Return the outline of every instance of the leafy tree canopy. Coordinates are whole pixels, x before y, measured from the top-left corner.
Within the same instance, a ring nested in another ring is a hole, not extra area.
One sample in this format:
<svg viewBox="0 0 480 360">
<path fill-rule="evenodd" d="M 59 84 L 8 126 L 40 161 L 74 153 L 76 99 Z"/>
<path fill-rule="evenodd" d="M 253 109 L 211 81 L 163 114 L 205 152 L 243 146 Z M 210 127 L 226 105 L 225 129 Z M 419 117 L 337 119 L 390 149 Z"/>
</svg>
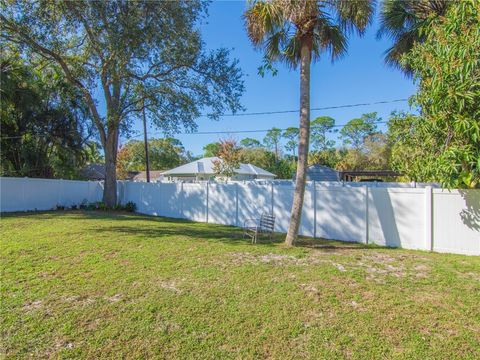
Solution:
<svg viewBox="0 0 480 360">
<path fill-rule="evenodd" d="M 297 147 L 298 149 L 299 137 L 299 128 L 295 127 L 290 127 L 283 131 L 282 137 L 286 139 L 287 141 L 285 145 L 285 148 L 289 153 L 290 151 L 295 158 Z"/>
<path fill-rule="evenodd" d="M 43 177 L 47 178 L 54 177 L 68 179 L 77 178 L 77 170 L 90 160 L 95 142 L 93 142 L 91 120 L 88 110 L 83 104 L 81 94 L 73 87 L 57 75 L 55 71 L 47 72 L 27 64 L 19 57 L 15 49 L 3 49 L 2 57 L 0 61 L 1 81 L 0 89 L 1 97 L 1 127 L 2 131 L 1 150 L 1 175 L 14 176 Z"/>
<path fill-rule="evenodd" d="M 220 150 L 220 143 L 218 142 L 214 142 L 208 144 L 203 147 L 204 152 L 203 156 L 206 157 L 213 157 L 218 156 L 218 154 Z"/>
<path fill-rule="evenodd" d="M 267 131 L 267 132 L 263 140 L 265 147 L 271 150 L 275 153 L 275 154 L 278 159 L 280 155 L 280 151 L 279 146 L 281 140 L 282 134 L 282 130 L 278 128 L 274 127 Z"/>
<path fill-rule="evenodd" d="M 178 139 L 170 138 L 162 139 L 150 139 L 148 142 L 150 170 L 164 170 L 176 167 L 184 163 L 188 160 L 187 155 L 182 144 Z M 130 141 L 120 148 L 118 156 L 117 169 L 119 176 L 126 177 L 129 171 L 144 171 L 146 168 L 144 141 Z"/>
<path fill-rule="evenodd" d="M 218 154 L 219 160 L 214 160 L 213 165 L 213 169 L 216 175 L 218 175 L 227 179 L 230 178 L 236 174 L 236 170 L 240 167 L 240 150 L 235 140 L 231 139 L 226 139 L 219 142 L 219 147 Z"/>
<path fill-rule="evenodd" d="M 377 117 L 376 111 L 371 113 L 363 114 L 360 118 L 356 118 L 349 121 L 340 131 L 340 136 L 345 146 L 351 146 L 355 149 L 359 150 L 362 146 L 366 137 L 371 135 L 377 132 L 377 122 L 381 120 L 381 119 Z"/>
<path fill-rule="evenodd" d="M 432 20 L 424 30 L 425 42 L 417 44 L 402 60 L 411 67 L 418 84 L 418 92 L 413 98 L 413 103 L 419 107 L 420 115 L 395 114 L 390 121 L 390 137 L 393 148 L 393 158 L 395 167 L 417 181 L 438 181 L 449 187 L 478 187 L 480 183 L 480 15 L 480 2 L 476 0 L 467 0 L 452 3 L 444 17 L 438 17 Z"/>
<path fill-rule="evenodd" d="M 262 145 L 260 141 L 254 138 L 245 138 L 240 141 L 240 145 L 243 147 L 248 148 L 258 148 L 262 147 Z"/>
<path fill-rule="evenodd" d="M 335 121 L 333 118 L 326 116 L 320 116 L 310 122 L 311 129 L 310 142 L 311 146 L 314 150 L 319 151 L 330 149 L 335 146 L 335 141 L 327 138 L 327 133 L 334 131 Z"/>
<path fill-rule="evenodd" d="M 41 1 L 21 0 L 2 0 L 0 18 L 2 25 L 1 37 L 5 42 L 21 44 L 29 60 L 42 62 L 47 68 L 55 64 L 61 71 L 66 80 L 80 91 L 95 123 L 105 152 L 106 176 L 104 191 L 104 200 L 110 207 L 116 204 L 116 158 L 120 131 L 128 132 L 131 121 L 144 107 L 153 124 L 173 133 L 183 126 L 193 130 L 196 126 L 194 120 L 204 111 L 210 117 L 215 119 L 226 110 L 235 112 L 241 108 L 239 99 L 244 90 L 241 72 L 236 61 L 230 61 L 228 49 L 206 51 L 197 25 L 206 12 L 207 3 L 199 0 L 181 1 L 142 1 L 50 0 Z M 107 110 L 102 113 L 94 94 L 102 94 Z"/>
</svg>

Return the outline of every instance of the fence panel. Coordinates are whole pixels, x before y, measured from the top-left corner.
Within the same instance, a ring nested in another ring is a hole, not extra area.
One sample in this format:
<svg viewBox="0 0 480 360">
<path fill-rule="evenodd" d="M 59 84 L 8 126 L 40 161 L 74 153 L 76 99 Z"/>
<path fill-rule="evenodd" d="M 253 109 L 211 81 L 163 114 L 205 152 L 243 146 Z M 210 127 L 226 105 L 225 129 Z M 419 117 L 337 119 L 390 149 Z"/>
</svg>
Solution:
<svg viewBox="0 0 480 360">
<path fill-rule="evenodd" d="M 157 191 L 157 200 L 159 203 L 159 215 L 168 217 L 177 218 L 183 218 L 182 209 L 182 184 L 178 183 L 157 183 L 152 185 L 156 185 L 156 189 L 160 189 L 160 191 Z"/>
<path fill-rule="evenodd" d="M 2 177 L 0 180 L 0 191 L 1 211 L 4 212 L 25 211 L 27 208 L 27 206 L 24 195 L 24 182 L 28 180 L 21 178 L 6 178 Z M 33 210 L 34 208 L 29 209 Z"/>
<path fill-rule="evenodd" d="M 183 186 L 182 199 L 183 213 L 183 217 L 190 220 L 194 221 L 205 222 L 207 221 L 207 183 L 184 183 Z"/>
<path fill-rule="evenodd" d="M 316 236 L 331 239 L 335 239 L 344 241 L 365 242 L 366 220 L 365 212 L 366 208 L 365 199 L 365 188 L 343 187 L 328 188 L 321 186 L 317 186 L 316 205 Z"/>
<path fill-rule="evenodd" d="M 281 185 L 273 187 L 273 212 L 275 216 L 275 230 L 281 232 L 287 232 L 289 225 L 294 193 L 294 187 L 290 185 Z M 314 232 L 313 223 L 314 225 L 313 194 L 313 184 L 309 183 L 306 187 L 304 199 L 304 204 L 302 212 L 301 223 L 299 231 L 300 234 L 306 236 L 313 236 Z"/>
<path fill-rule="evenodd" d="M 8 178 L 2 177 L 0 180 L 1 201 L 0 208 L 2 212 L 23 211 L 48 210 L 55 209 L 57 205 L 68 206 L 79 205 L 85 200 L 88 202 L 100 201 L 102 194 L 102 184 L 98 182 L 74 181 L 69 180 L 47 179 L 15 178 Z"/>
<path fill-rule="evenodd" d="M 244 184 L 236 184 L 238 193 L 238 226 L 242 226 L 246 219 L 257 219 L 263 212 L 272 213 L 272 185 Z"/>
<path fill-rule="evenodd" d="M 413 249 L 427 249 L 427 245 L 425 242 L 425 189 L 400 189 L 370 188 L 368 192 L 368 211 L 368 225 L 369 243 L 393 247 L 401 247 Z"/>
<path fill-rule="evenodd" d="M 213 223 L 227 225 L 235 225 L 236 223 L 237 206 L 236 195 L 236 188 L 235 184 L 209 184 L 208 199 L 208 222 Z"/>
<path fill-rule="evenodd" d="M 449 190 L 433 189 L 433 251 L 455 253 L 471 255 L 480 255 L 480 190 Z"/>
</svg>

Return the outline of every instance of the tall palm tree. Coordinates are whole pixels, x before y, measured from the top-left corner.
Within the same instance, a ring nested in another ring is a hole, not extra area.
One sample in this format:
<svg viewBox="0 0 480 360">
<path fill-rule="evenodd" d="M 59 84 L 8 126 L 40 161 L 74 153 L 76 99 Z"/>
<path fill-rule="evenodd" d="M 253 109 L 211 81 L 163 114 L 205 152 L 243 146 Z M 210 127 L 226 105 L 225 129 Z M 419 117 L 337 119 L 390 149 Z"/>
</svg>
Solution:
<svg viewBox="0 0 480 360">
<path fill-rule="evenodd" d="M 371 19 L 374 6 L 374 0 L 319 0 L 315 1 L 303 0 L 271 0 L 269 1 L 254 1 L 246 11 L 244 15 L 248 35 L 254 46 L 264 51 L 267 63 L 279 61 L 292 68 L 300 67 L 300 131 L 298 151 L 298 161 L 295 190 L 288 233 L 285 241 L 287 245 L 292 245 L 297 238 L 301 217 L 305 187 L 309 143 L 310 93 L 310 70 L 311 62 L 318 60 L 323 53 L 330 53 L 332 60 L 346 53 L 347 37 L 350 32 L 357 31 L 361 36 Z"/>
<path fill-rule="evenodd" d="M 384 36 L 390 37 L 393 41 L 393 45 L 385 53 L 385 62 L 404 71 L 409 76 L 411 72 L 407 65 L 401 63 L 401 56 L 412 49 L 415 43 L 423 41 L 421 30 L 432 17 L 444 15 L 452 0 L 384 0 L 380 12 L 380 28 L 377 34 L 378 39 Z"/>
</svg>

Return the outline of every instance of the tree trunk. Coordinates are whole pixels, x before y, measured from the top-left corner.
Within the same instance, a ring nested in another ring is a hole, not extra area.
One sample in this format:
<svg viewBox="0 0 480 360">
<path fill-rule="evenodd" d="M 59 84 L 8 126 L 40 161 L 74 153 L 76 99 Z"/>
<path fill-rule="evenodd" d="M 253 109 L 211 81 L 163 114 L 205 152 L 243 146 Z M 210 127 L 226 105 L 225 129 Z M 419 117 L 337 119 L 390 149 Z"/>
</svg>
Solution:
<svg viewBox="0 0 480 360">
<path fill-rule="evenodd" d="M 301 50 L 300 77 L 300 120 L 299 135 L 298 158 L 295 189 L 288 232 L 285 242 L 287 246 L 292 246 L 297 238 L 301 221 L 301 216 L 305 190 L 309 143 L 310 121 L 310 74 L 311 52 L 311 38 L 307 38 L 302 41 Z"/>
<path fill-rule="evenodd" d="M 117 203 L 117 190 L 116 167 L 117 156 L 118 138 L 118 129 L 109 129 L 104 150 L 105 150 L 105 180 L 104 185 L 103 200 L 105 204 L 109 207 L 114 207 Z"/>
</svg>

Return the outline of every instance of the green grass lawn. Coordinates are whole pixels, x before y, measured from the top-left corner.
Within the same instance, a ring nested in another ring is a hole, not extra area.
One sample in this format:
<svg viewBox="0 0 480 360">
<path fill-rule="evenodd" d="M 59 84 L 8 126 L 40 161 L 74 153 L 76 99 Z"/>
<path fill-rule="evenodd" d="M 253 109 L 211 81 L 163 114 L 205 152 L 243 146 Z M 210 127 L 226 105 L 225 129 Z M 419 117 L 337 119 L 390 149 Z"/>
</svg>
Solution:
<svg viewBox="0 0 480 360">
<path fill-rule="evenodd" d="M 396 358 L 437 359 L 480 358 L 480 258 L 365 246 L 335 242 L 305 240 L 293 249 L 284 248 L 279 241 L 252 245 L 242 239 L 240 230 L 229 227 L 129 214 L 92 212 L 53 212 L 47 213 L 4 215 L 1 220 L 1 309 L 2 351 L 6 358 L 195 358 L 199 359 L 256 358 L 286 359 L 303 358 L 391 359 Z"/>
</svg>

